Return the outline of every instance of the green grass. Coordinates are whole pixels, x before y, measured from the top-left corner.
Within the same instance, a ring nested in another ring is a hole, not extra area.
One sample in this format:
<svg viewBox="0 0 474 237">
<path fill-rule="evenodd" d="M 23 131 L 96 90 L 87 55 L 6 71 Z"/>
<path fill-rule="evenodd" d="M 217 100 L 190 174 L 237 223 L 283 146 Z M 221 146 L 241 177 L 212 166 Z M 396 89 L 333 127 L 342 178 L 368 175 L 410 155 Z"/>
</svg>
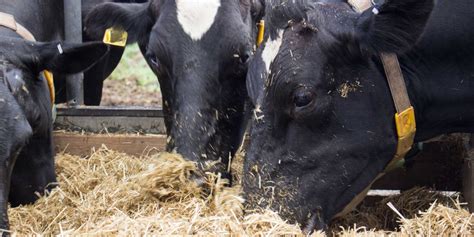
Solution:
<svg viewBox="0 0 474 237">
<path fill-rule="evenodd" d="M 109 78 L 111 80 L 128 80 L 133 79 L 137 81 L 138 86 L 143 87 L 149 91 L 160 91 L 158 81 L 155 74 L 151 70 L 145 60 L 137 44 L 127 46 L 121 60 L 119 64 Z"/>
</svg>

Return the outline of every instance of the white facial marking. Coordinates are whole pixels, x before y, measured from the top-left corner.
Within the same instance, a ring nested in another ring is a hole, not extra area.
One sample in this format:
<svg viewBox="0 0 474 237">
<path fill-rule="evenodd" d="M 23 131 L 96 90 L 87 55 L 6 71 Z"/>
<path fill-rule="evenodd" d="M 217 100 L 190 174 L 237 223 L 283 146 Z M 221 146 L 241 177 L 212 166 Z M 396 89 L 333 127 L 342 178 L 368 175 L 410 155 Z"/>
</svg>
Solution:
<svg viewBox="0 0 474 237">
<path fill-rule="evenodd" d="M 189 35 L 192 39 L 196 41 L 201 39 L 206 32 L 210 29 L 214 22 L 219 8 L 221 4 L 221 0 L 176 0 L 177 10 L 177 15 L 178 21 L 185 33 Z"/>
<path fill-rule="evenodd" d="M 262 54 L 262 58 L 265 64 L 266 71 L 269 75 L 270 73 L 270 66 L 273 61 L 277 55 L 281 46 L 282 42 L 283 30 L 279 30 L 277 38 L 272 40 L 269 39 L 265 45 L 265 47 L 263 50 Z"/>
</svg>

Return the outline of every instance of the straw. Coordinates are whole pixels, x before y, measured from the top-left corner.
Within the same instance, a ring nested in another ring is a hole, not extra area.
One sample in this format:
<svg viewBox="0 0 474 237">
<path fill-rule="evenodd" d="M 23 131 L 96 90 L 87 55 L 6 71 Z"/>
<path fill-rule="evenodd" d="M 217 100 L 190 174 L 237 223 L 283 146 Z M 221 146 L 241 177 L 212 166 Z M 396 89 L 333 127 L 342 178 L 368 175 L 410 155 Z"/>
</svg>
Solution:
<svg viewBox="0 0 474 237">
<path fill-rule="evenodd" d="M 280 235 L 303 236 L 299 226 L 290 224 L 269 209 L 245 215 L 239 182 L 234 187 L 227 187 L 226 181 L 213 174 L 207 174 L 207 182 L 199 187 L 191 178 L 196 171 L 194 163 L 185 160 L 179 155 L 166 153 L 148 157 L 136 158 L 102 148 L 95 152 L 87 159 L 65 154 L 58 155 L 56 159 L 58 181 L 61 186 L 54 190 L 46 197 L 40 198 L 35 204 L 9 209 L 11 229 L 14 235 L 150 235 L 204 235 L 271 236 Z M 395 223 L 400 223 L 399 232 L 378 231 L 362 227 L 369 223 L 351 223 L 343 228 L 339 228 L 342 224 L 334 224 L 332 228 L 337 228 L 336 234 L 346 236 L 358 235 L 373 236 L 383 233 L 387 235 L 407 235 L 427 233 L 434 235 L 459 235 L 471 233 L 473 228 L 472 214 L 465 210 L 459 202 L 451 202 L 451 207 L 438 202 L 427 209 L 413 200 L 427 197 L 415 195 L 430 193 L 417 191 L 406 193 L 414 198 L 399 197 L 398 201 L 391 200 L 406 218 L 400 222 L 393 213 L 391 217 Z M 388 212 L 394 213 L 384 205 L 387 210 L 382 212 L 389 217 Z M 408 214 L 406 207 L 414 209 L 408 213 L 416 213 L 412 216 Z M 372 213 L 360 214 L 364 209 L 358 211 L 358 216 L 364 215 L 368 216 Z M 315 232 L 313 236 L 323 236 L 323 232 Z M 241 173 L 242 166 L 237 164 L 232 167 L 237 167 Z M 234 172 L 238 180 L 241 174 Z M 371 218 L 358 218 L 363 221 Z M 235 160 L 243 162 L 241 157 Z"/>
</svg>

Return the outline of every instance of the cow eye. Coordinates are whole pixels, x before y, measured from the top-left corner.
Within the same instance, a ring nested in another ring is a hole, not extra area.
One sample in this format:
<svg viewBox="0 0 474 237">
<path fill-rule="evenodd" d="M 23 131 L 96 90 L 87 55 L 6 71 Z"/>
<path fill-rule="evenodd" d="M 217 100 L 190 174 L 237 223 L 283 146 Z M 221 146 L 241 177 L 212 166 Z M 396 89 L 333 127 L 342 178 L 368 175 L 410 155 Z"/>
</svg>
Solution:
<svg viewBox="0 0 474 237">
<path fill-rule="evenodd" d="M 310 104 L 314 99 L 314 93 L 306 88 L 301 88 L 296 91 L 296 92 L 293 99 L 294 105 L 297 107 L 304 107 Z"/>
<path fill-rule="evenodd" d="M 159 62 L 157 58 L 155 57 L 154 57 L 150 59 L 151 63 L 156 67 L 159 67 Z"/>
<path fill-rule="evenodd" d="M 158 59 L 154 54 L 148 53 L 146 56 L 154 67 L 159 67 L 159 61 Z"/>
</svg>

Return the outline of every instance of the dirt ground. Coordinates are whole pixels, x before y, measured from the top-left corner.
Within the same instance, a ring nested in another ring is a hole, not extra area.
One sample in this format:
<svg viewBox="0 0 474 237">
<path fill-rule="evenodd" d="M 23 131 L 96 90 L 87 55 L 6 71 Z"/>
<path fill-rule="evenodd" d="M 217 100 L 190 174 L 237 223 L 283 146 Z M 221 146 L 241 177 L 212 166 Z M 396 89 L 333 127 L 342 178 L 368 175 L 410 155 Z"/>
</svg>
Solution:
<svg viewBox="0 0 474 237">
<path fill-rule="evenodd" d="M 101 105 L 106 106 L 144 106 L 161 107 L 162 100 L 158 80 L 146 63 L 140 51 L 136 45 L 127 46 L 127 48 L 120 63 L 110 77 L 104 82 L 103 95 Z"/>
<path fill-rule="evenodd" d="M 139 85 L 137 78 L 133 77 L 126 80 L 106 80 L 104 84 L 102 101 L 100 105 L 107 106 L 144 106 L 161 107 L 162 103 L 161 94 L 159 91 L 150 91 L 146 89 L 146 87 Z"/>
</svg>

